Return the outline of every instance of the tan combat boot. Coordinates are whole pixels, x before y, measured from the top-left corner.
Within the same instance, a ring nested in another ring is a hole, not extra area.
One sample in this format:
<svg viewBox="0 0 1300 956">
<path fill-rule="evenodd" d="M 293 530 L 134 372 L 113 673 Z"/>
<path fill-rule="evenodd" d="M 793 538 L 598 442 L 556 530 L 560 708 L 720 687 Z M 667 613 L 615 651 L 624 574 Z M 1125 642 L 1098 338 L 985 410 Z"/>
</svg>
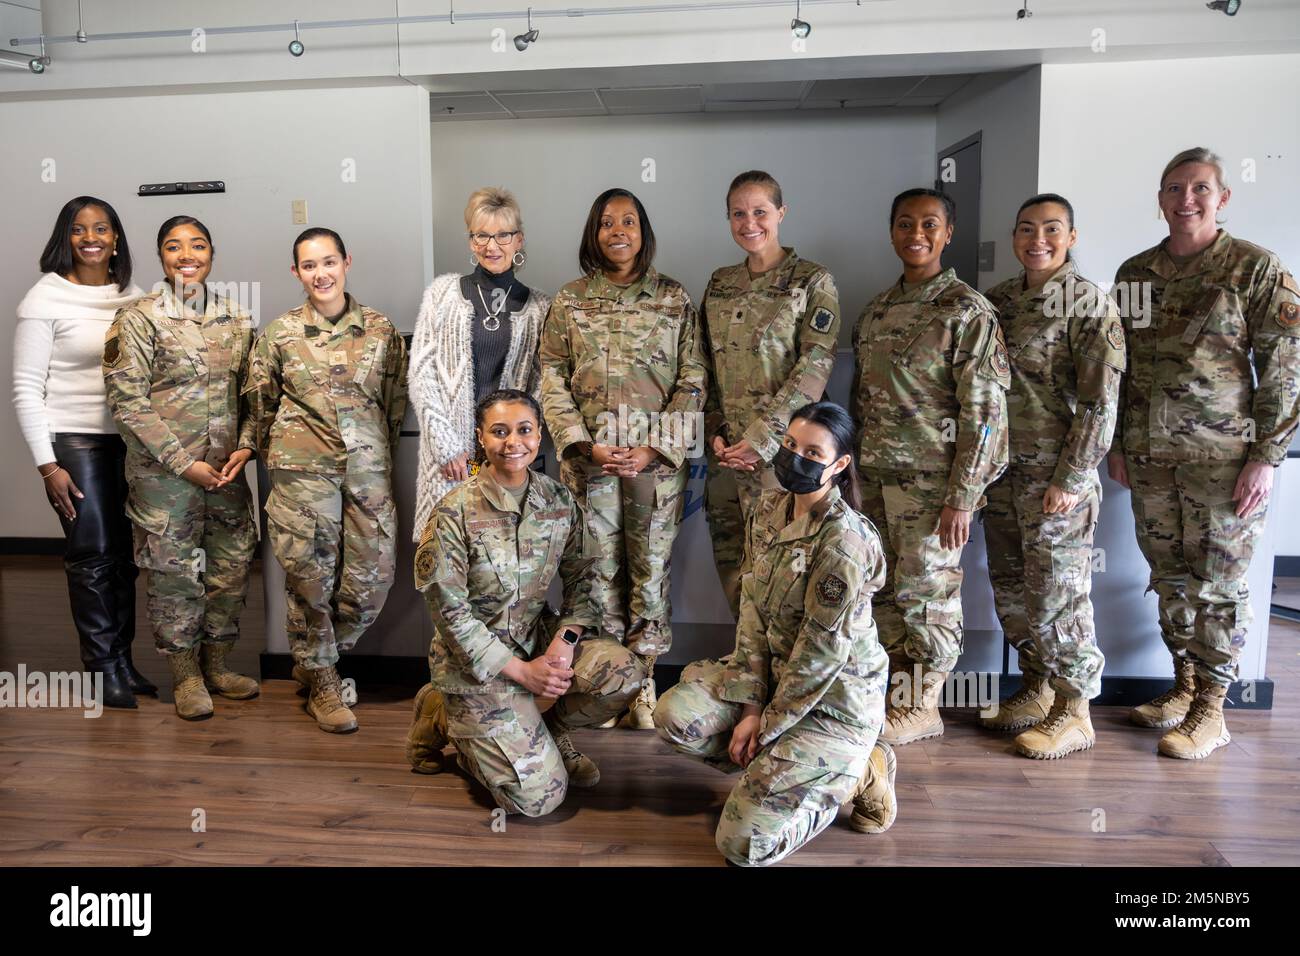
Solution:
<svg viewBox="0 0 1300 956">
<path fill-rule="evenodd" d="M 333 665 L 311 671 L 312 687 L 305 704 L 306 712 L 315 719 L 322 730 L 331 733 L 348 733 L 356 730 L 358 725 L 355 715 L 345 706 L 341 699 L 342 687 L 340 678 Z"/>
<path fill-rule="evenodd" d="M 295 663 L 292 669 L 292 677 L 299 685 L 296 692 L 299 696 L 305 696 L 310 693 L 311 683 L 311 671 Z"/>
<path fill-rule="evenodd" d="M 1195 693 L 1194 664 L 1189 658 L 1175 658 L 1175 683 L 1172 688 L 1151 701 L 1132 708 L 1129 715 L 1131 723 L 1150 728 L 1169 728 L 1177 726 L 1186 716 Z"/>
<path fill-rule="evenodd" d="M 569 787 L 588 788 L 596 786 L 601 778 L 599 768 L 593 760 L 576 749 L 573 744 L 568 730 L 552 727 L 551 732 L 569 779 Z"/>
<path fill-rule="evenodd" d="M 447 730 L 447 718 L 444 695 L 429 684 L 425 684 L 417 693 L 414 703 L 414 721 L 408 732 L 406 747 L 406 756 L 414 772 L 425 774 L 437 774 L 443 770 L 441 752 L 449 741 Z"/>
<path fill-rule="evenodd" d="M 1091 748 L 1095 742 L 1095 732 L 1090 720 L 1088 700 L 1081 698 L 1069 698 L 1057 696 L 1047 717 L 1036 726 L 1020 734 L 1014 741 L 1019 754 L 1036 759 L 1054 759 L 1063 757 L 1070 753 Z"/>
<path fill-rule="evenodd" d="M 897 815 L 897 802 L 895 790 L 896 756 L 892 748 L 884 742 L 877 741 L 856 791 L 852 799 L 853 807 L 849 823 L 854 830 L 864 833 L 881 833 L 892 827 Z"/>
<path fill-rule="evenodd" d="M 257 681 L 253 679 L 230 670 L 226 667 L 225 661 L 233 645 L 228 643 L 202 644 L 200 652 L 201 668 L 205 685 L 210 690 L 230 699 L 250 699 L 258 696 L 260 689 Z"/>
<path fill-rule="evenodd" d="M 911 684 L 902 706 L 886 708 L 885 721 L 878 739 L 895 748 L 919 740 L 942 736 L 944 728 L 939 709 L 939 702 L 948 672 L 923 669 L 917 664 L 908 678 Z M 920 686 L 916 686 L 916 670 L 922 670 Z M 891 699 L 896 690 L 892 686 L 889 693 Z"/>
<path fill-rule="evenodd" d="M 184 720 L 199 720 L 211 717 L 213 713 L 213 706 L 211 698 L 204 684 L 204 680 L 198 663 L 198 648 L 190 648 L 181 652 L 168 655 L 168 661 L 174 681 L 174 698 L 176 713 Z"/>
<path fill-rule="evenodd" d="M 638 694 L 631 704 L 628 711 L 618 723 L 618 726 L 628 729 L 643 730 L 654 730 L 653 714 L 657 701 L 656 687 L 653 676 L 655 657 L 642 658 L 647 661 L 647 676 Z"/>
<path fill-rule="evenodd" d="M 1223 707 L 1228 689 L 1226 685 L 1214 684 L 1197 678 L 1197 690 L 1184 720 L 1175 728 L 1163 736 L 1158 745 L 1159 752 L 1167 756 L 1185 759 L 1201 759 L 1207 757 L 1215 750 L 1228 744 L 1231 740 L 1223 713 Z"/>
<path fill-rule="evenodd" d="M 994 715 L 980 718 L 981 725 L 986 729 L 998 731 L 1016 731 L 1035 726 L 1047 717 L 1056 698 L 1047 678 L 1037 679 L 1024 676 L 1019 689 L 1005 701 L 999 704 Z"/>
</svg>

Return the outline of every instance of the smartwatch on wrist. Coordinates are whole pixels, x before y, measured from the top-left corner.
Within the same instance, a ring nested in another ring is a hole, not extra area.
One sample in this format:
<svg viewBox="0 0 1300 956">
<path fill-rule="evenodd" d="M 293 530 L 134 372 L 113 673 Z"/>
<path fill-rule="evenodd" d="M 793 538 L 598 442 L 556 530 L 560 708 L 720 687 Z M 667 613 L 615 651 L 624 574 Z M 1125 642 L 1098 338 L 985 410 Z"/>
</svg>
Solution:
<svg viewBox="0 0 1300 956">
<path fill-rule="evenodd" d="M 567 628 L 560 636 L 565 643 L 571 647 L 576 647 L 580 640 L 581 633 L 571 628 Z"/>
</svg>

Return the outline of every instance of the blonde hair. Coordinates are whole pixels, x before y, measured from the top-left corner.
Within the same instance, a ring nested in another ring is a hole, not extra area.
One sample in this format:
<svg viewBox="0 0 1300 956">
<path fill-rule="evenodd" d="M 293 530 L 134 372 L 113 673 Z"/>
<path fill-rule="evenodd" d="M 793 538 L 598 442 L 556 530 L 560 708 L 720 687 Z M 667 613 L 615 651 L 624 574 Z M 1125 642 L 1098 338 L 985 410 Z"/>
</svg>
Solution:
<svg viewBox="0 0 1300 956">
<path fill-rule="evenodd" d="M 515 197 L 509 191 L 499 187 L 483 187 L 471 194 L 464 213 L 465 222 L 468 229 L 473 230 L 475 223 L 489 217 L 499 216 L 505 219 L 511 230 L 522 231 L 523 227 L 521 211 Z"/>
<path fill-rule="evenodd" d="M 1193 147 L 1182 151 L 1173 157 L 1166 165 L 1161 175 L 1160 184 L 1162 188 L 1165 181 L 1172 171 L 1183 165 L 1190 164 L 1206 164 L 1211 165 L 1215 168 L 1217 181 L 1220 190 L 1225 189 L 1225 175 L 1222 158 L 1211 150 L 1204 147 Z"/>
</svg>

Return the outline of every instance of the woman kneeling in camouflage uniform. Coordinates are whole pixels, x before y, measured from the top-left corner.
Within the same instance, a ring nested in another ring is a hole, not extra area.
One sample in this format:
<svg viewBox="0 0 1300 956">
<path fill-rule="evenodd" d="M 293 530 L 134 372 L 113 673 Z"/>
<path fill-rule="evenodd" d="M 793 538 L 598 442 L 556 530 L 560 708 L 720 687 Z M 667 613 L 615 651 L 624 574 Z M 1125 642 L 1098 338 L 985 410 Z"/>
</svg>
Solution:
<svg viewBox="0 0 1300 956">
<path fill-rule="evenodd" d="M 416 587 L 425 595 L 435 628 L 430 654 L 432 682 L 420 694 L 445 698 L 445 713 L 424 713 L 419 700 L 409 743 L 430 756 L 450 739 L 458 751 L 460 766 L 486 787 L 504 810 L 533 817 L 549 814 L 562 803 L 569 785 L 591 787 L 600 780 L 596 763 L 573 748 L 569 728 L 596 726 L 623 711 L 636 695 L 647 675 L 638 658 L 614 639 L 594 636 L 600 620 L 590 601 L 592 553 L 585 549 L 582 515 L 565 487 L 531 468 L 541 441 L 541 412 L 534 398 L 518 390 L 500 390 L 486 396 L 475 409 L 476 432 L 486 463 L 477 474 L 442 497 L 424 530 L 415 558 Z M 558 570 L 563 582 L 564 603 L 558 618 L 546 605 L 546 593 Z M 543 718 L 536 697 L 557 698 Z M 415 769 L 433 773 L 441 767 L 426 759 Z"/>
<path fill-rule="evenodd" d="M 873 525 L 856 510 L 858 491 L 852 462 L 853 424 L 846 410 L 826 401 L 795 411 L 773 463 L 783 490 L 764 491 L 747 522 L 747 549 L 753 563 L 742 579 L 736 648 L 728 658 L 695 662 L 684 670 L 681 682 L 663 695 L 654 714 L 657 731 L 676 749 L 727 772 L 745 770 L 727 800 L 715 835 L 718 848 L 729 861 L 744 866 L 775 864 L 813 838 L 834 820 L 842 803 L 853 800 L 852 828 L 869 834 L 889 829 L 896 815 L 894 752 L 877 738 L 883 720 L 888 662 L 872 620 L 872 595 L 885 582 L 883 546 Z"/>
<path fill-rule="evenodd" d="M 189 216 L 176 216 L 161 225 L 157 247 L 167 283 L 120 311 L 106 337 L 103 366 L 107 399 L 127 447 L 128 514 L 134 525 L 136 565 L 148 569 L 148 608 L 159 652 L 166 655 L 173 675 L 176 714 L 189 721 L 210 717 L 214 711 L 209 689 L 232 699 L 257 697 L 257 681 L 227 670 L 224 660 L 238 637 L 238 618 L 245 604 L 250 566 L 257 539 L 244 469 L 255 445 L 250 421 L 240 415 L 239 392 L 246 376 L 253 337 L 251 317 L 206 286 L 215 251 L 207 227 Z"/>
</svg>

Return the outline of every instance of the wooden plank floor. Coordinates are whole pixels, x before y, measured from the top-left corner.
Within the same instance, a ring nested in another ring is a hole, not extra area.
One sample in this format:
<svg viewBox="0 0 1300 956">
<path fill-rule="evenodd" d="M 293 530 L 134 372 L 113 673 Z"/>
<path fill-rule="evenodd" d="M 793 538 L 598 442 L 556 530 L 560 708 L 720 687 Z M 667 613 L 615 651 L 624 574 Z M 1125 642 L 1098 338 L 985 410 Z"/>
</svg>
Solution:
<svg viewBox="0 0 1300 956">
<path fill-rule="evenodd" d="M 490 798 L 458 771 L 430 777 L 409 773 L 402 756 L 412 689 L 361 688 L 360 733 L 337 738 L 321 733 L 304 714 L 291 682 L 271 681 L 254 702 L 217 701 L 217 716 L 195 725 L 179 721 L 168 703 L 145 698 L 136 712 L 109 711 L 90 721 L 75 711 L 0 709 L 0 863 L 71 865 L 176 864 L 308 864 L 721 865 L 712 831 L 732 779 L 670 752 L 653 734 L 618 730 L 578 732 L 574 739 L 600 763 L 604 780 L 595 790 L 573 791 L 560 811 L 541 821 L 509 817 L 505 832 L 493 832 Z M 1097 747 L 1061 762 L 1037 763 L 1013 755 L 1010 739 L 981 732 L 971 712 L 953 712 L 945 737 L 899 750 L 899 821 L 887 835 L 863 838 L 841 820 L 789 861 L 790 865 L 1047 864 L 1227 865 L 1300 863 L 1300 626 L 1273 619 L 1268 674 L 1276 683 L 1275 710 L 1232 714 L 1233 743 L 1206 762 L 1182 762 L 1156 756 L 1157 732 L 1130 727 L 1121 709 L 1096 709 Z M 0 670 L 78 668 L 61 564 L 57 559 L 0 557 Z M 255 580 L 236 664 L 252 672 L 262 645 L 260 580 Z M 141 668 L 164 687 L 170 686 L 142 622 L 138 644 Z M 206 814 L 206 832 L 191 830 L 196 808 Z"/>
</svg>

